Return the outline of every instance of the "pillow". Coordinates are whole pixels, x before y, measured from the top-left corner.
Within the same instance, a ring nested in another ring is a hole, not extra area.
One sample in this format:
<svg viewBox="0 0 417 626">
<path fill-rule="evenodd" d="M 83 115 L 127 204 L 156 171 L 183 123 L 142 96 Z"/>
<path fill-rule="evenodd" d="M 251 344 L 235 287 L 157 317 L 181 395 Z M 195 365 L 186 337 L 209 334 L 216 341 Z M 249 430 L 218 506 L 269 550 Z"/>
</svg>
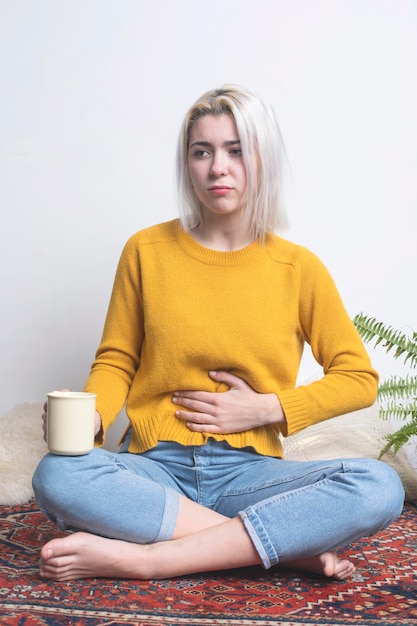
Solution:
<svg viewBox="0 0 417 626">
<path fill-rule="evenodd" d="M 24 404 L 17 406 L 4 416 L 0 416 L 0 505 L 12 505 L 25 503 L 34 497 L 31 481 L 34 472 L 38 463 L 47 451 L 47 447 L 43 439 L 41 415 L 43 402 L 29 404 Z"/>
<path fill-rule="evenodd" d="M 376 402 L 373 406 L 329 419 L 309 427 L 282 440 L 285 458 L 289 460 L 304 461 L 356 457 L 378 458 L 380 453 L 386 442 L 384 436 L 394 431 L 388 420 L 382 419 L 379 415 L 379 406 Z M 411 465 L 405 451 L 401 449 L 396 453 L 389 451 L 380 459 L 393 467 L 398 473 L 402 481 L 406 495 L 406 500 L 417 500 L 417 474 Z"/>
</svg>

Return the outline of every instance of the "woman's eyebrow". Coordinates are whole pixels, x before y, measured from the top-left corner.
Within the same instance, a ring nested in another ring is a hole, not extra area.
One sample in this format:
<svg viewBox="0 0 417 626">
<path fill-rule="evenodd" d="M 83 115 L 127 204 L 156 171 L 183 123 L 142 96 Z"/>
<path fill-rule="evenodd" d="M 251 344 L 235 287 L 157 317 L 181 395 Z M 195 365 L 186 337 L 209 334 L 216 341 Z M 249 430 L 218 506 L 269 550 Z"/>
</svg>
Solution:
<svg viewBox="0 0 417 626">
<path fill-rule="evenodd" d="M 202 140 L 198 140 L 194 142 L 188 147 L 198 146 L 211 147 L 212 145 L 210 142 Z M 223 146 L 229 146 L 236 145 L 241 143 L 239 139 L 232 139 L 234 140 L 229 140 L 224 142 Z"/>
</svg>

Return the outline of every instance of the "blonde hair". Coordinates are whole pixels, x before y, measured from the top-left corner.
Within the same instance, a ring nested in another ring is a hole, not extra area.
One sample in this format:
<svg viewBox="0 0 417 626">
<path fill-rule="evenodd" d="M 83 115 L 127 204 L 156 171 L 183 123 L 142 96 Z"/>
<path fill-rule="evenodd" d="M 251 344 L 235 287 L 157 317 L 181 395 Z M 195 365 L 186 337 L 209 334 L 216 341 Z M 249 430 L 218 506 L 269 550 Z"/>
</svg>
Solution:
<svg viewBox="0 0 417 626">
<path fill-rule="evenodd" d="M 248 185 L 247 194 L 247 203 L 244 213 L 249 229 L 254 236 L 263 240 L 268 232 L 283 231 L 288 226 L 283 195 L 284 171 L 287 162 L 285 149 L 277 121 L 271 107 L 260 100 L 255 94 L 239 86 L 227 84 L 220 88 L 206 92 L 193 104 L 186 114 L 179 134 L 176 159 L 176 171 L 178 202 L 182 227 L 187 231 L 197 227 L 201 220 L 201 206 L 192 186 L 187 163 L 190 135 L 193 123 L 202 116 L 229 114 L 233 116 L 241 143 L 242 157 L 245 165 Z M 256 153 L 259 164 L 259 175 L 250 165 Z"/>
</svg>

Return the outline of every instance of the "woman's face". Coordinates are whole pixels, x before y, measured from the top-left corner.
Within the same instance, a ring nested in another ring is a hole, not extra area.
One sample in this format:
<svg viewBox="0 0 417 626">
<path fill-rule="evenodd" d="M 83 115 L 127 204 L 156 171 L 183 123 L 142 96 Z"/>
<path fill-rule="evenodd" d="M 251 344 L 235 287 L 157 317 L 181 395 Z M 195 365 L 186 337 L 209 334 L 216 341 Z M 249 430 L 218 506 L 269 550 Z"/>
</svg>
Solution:
<svg viewBox="0 0 417 626">
<path fill-rule="evenodd" d="M 201 203 L 203 208 L 215 214 L 224 215 L 239 212 L 246 203 L 247 183 L 246 171 L 242 157 L 240 141 L 233 116 L 229 114 L 222 114 L 218 116 L 207 114 L 197 119 L 192 125 L 188 153 L 188 167 L 194 190 Z"/>
</svg>

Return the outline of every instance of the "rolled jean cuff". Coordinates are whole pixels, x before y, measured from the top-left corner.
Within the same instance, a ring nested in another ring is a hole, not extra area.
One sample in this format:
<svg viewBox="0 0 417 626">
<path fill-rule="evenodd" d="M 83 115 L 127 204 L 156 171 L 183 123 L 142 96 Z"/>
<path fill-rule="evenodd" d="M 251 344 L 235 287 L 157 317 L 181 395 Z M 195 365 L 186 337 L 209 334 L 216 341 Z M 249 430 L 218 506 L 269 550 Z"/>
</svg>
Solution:
<svg viewBox="0 0 417 626">
<path fill-rule="evenodd" d="M 154 542 L 167 541 L 172 539 L 177 521 L 179 505 L 179 494 L 172 489 L 163 487 L 165 495 L 165 504 L 164 511 L 159 532 Z"/>
<path fill-rule="evenodd" d="M 254 507 L 249 507 L 240 512 L 239 515 L 262 561 L 262 565 L 266 570 L 279 563 L 278 555 L 273 545 L 270 540 L 266 531 L 261 521 L 253 508 Z"/>
</svg>

